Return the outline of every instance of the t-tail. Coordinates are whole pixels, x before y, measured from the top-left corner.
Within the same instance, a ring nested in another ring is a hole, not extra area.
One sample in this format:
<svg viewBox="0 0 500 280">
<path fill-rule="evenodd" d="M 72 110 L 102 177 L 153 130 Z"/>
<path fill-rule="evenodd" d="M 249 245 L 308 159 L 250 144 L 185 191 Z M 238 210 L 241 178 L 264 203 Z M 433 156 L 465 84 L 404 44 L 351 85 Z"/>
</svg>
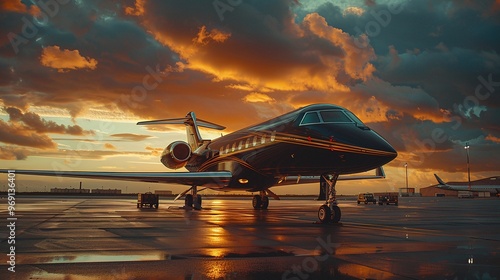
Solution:
<svg viewBox="0 0 500 280">
<path fill-rule="evenodd" d="M 199 131 L 198 127 L 203 127 L 221 130 L 225 129 L 225 127 L 211 122 L 205 121 L 201 119 L 197 119 L 194 112 L 190 112 L 183 118 L 177 118 L 157 120 L 147 121 L 138 122 L 137 125 L 142 125 L 165 124 L 184 124 L 186 127 L 187 136 L 187 140 L 189 144 L 193 151 L 200 147 L 203 143 L 203 140 Z"/>
</svg>

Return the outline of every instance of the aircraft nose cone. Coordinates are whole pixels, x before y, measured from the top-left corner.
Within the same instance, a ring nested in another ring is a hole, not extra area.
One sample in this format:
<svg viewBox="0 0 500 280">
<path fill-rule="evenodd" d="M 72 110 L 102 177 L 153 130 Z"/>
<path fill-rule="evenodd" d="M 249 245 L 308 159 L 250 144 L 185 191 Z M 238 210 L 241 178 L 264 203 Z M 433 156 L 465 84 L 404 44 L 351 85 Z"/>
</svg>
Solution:
<svg viewBox="0 0 500 280">
<path fill-rule="evenodd" d="M 379 151 L 383 153 L 381 154 L 387 156 L 391 160 L 397 157 L 397 152 L 392 145 L 381 136 L 377 133 L 374 131 L 372 131 L 373 135 L 371 143 L 371 148 Z"/>
</svg>

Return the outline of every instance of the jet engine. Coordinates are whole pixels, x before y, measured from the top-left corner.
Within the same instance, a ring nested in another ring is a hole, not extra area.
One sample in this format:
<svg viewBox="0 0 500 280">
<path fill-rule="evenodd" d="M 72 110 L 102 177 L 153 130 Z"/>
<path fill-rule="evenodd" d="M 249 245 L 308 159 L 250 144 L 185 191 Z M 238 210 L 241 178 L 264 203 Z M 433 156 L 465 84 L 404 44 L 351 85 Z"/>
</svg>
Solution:
<svg viewBox="0 0 500 280">
<path fill-rule="evenodd" d="M 175 141 L 168 145 L 165 149 L 162 154 L 161 159 L 162 164 L 171 169 L 176 169 L 184 167 L 187 163 L 191 156 L 191 148 L 189 144 L 183 141 Z"/>
</svg>

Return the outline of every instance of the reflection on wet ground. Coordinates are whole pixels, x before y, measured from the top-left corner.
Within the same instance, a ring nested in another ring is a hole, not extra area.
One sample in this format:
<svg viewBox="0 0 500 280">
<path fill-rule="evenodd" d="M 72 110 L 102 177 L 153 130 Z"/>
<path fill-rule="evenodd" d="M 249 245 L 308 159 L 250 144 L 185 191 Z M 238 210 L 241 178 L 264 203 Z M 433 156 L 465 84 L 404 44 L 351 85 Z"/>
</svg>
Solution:
<svg viewBox="0 0 500 280">
<path fill-rule="evenodd" d="M 321 225 L 316 223 L 316 211 L 320 204 L 312 199 L 285 199 L 271 202 L 269 210 L 253 211 L 249 198 L 217 199 L 208 197 L 204 199 L 204 211 L 188 211 L 179 209 L 180 204 L 163 200 L 158 210 L 137 210 L 135 199 L 75 197 L 20 197 L 17 202 L 16 253 L 16 273 L 9 272 L 5 263 L 0 266 L 0 279 L 11 276 L 15 279 L 331 279 L 500 279 L 500 220 L 498 216 L 500 200 L 495 198 L 466 200 L 454 198 L 401 198 L 399 206 L 357 205 L 355 200 L 341 200 L 342 223 L 335 225 Z M 7 238 L 2 238 L 2 251 L 7 252 Z M 0 213 L 5 217 L 7 209 L 0 209 Z"/>
</svg>

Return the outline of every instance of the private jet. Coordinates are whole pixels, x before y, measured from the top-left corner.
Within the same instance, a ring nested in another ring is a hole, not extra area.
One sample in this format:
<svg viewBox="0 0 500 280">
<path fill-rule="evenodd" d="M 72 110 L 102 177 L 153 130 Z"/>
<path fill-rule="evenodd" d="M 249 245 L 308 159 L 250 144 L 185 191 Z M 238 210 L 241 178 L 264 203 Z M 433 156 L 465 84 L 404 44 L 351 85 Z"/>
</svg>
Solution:
<svg viewBox="0 0 500 280">
<path fill-rule="evenodd" d="M 304 107 L 272 119 L 228 134 L 213 140 L 202 139 L 198 127 L 222 130 L 226 127 L 196 118 L 194 111 L 189 113 L 183 118 L 143 121 L 136 124 L 141 125 L 165 125 L 184 124 L 187 132 L 187 141 L 174 141 L 165 148 L 160 158 L 161 164 L 170 169 L 186 168 L 189 172 L 115 172 L 15 170 L 19 174 L 121 180 L 180 184 L 190 186 L 187 190 L 179 194 L 176 199 L 184 196 L 184 206 L 188 209 L 201 209 L 201 197 L 198 192 L 206 188 L 219 191 L 239 191 L 258 192 L 253 196 L 252 203 L 254 209 L 267 209 L 269 205 L 269 195 L 275 199 L 280 199 L 270 188 L 276 186 L 320 182 L 320 198 L 325 201 L 318 211 L 318 217 L 321 223 L 338 223 L 342 215 L 340 209 L 337 205 L 335 185 L 338 180 L 376 179 L 385 177 L 382 166 L 397 157 L 395 149 L 381 136 L 367 126 L 349 110 L 339 106 L 328 104 L 316 104 Z M 355 174 L 375 170 L 375 175 Z M 0 170 L 6 174 L 8 170 Z"/>
</svg>

